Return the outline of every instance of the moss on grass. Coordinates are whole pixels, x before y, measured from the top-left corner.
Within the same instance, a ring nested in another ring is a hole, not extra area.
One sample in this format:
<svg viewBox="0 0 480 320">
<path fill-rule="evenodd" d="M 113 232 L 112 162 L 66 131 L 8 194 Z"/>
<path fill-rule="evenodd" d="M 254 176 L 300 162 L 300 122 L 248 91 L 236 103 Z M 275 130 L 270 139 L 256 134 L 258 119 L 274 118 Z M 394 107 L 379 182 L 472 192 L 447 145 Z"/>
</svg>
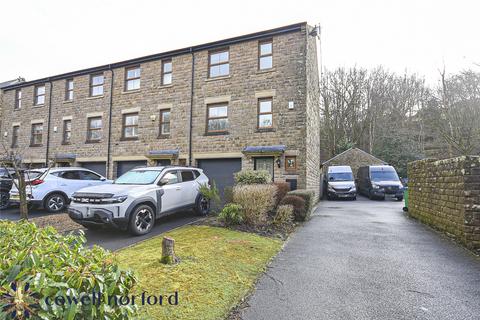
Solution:
<svg viewBox="0 0 480 320">
<path fill-rule="evenodd" d="M 234 231 L 228 229 L 204 226 L 187 226 L 165 234 L 175 240 L 175 253 L 180 259 L 180 263 L 176 265 L 166 265 L 160 263 L 162 237 L 157 237 L 117 252 L 118 260 L 123 267 L 133 269 L 139 278 L 139 283 L 136 289 L 137 295 L 146 290 L 150 294 L 161 295 L 169 295 L 178 290 L 179 304 L 174 307 L 165 302 L 163 306 L 140 306 L 140 311 L 150 319 L 223 319 L 241 300 L 253 288 L 255 281 L 268 262 L 280 249 L 282 245 L 282 241 L 242 232 Z"/>
</svg>

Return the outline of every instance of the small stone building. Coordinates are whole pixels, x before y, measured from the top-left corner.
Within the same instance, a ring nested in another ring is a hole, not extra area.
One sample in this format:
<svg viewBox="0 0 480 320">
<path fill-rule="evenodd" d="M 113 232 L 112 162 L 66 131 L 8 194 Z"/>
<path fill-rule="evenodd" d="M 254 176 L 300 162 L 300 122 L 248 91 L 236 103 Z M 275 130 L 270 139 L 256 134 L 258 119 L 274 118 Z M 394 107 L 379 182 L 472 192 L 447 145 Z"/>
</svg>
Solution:
<svg viewBox="0 0 480 320">
<path fill-rule="evenodd" d="M 331 166 L 340 165 L 351 166 L 354 176 L 356 177 L 358 169 L 363 166 L 374 165 L 386 165 L 386 162 L 358 148 L 351 148 L 322 163 L 322 176 L 328 172 L 328 167 Z"/>
</svg>

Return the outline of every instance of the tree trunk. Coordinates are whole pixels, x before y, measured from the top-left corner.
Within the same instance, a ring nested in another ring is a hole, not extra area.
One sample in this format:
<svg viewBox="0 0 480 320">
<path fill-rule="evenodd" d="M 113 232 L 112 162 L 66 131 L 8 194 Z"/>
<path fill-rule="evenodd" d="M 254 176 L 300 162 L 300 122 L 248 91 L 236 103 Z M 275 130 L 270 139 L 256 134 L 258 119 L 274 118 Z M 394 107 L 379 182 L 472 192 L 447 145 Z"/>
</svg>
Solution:
<svg viewBox="0 0 480 320">
<path fill-rule="evenodd" d="M 28 205 L 26 191 L 26 187 L 25 178 L 23 172 L 19 170 L 18 181 L 19 189 L 18 187 L 20 202 L 20 215 L 21 219 L 29 220 L 28 219 Z"/>
<path fill-rule="evenodd" d="M 175 240 L 171 238 L 165 237 L 164 237 L 162 241 L 162 255 L 161 262 L 165 264 L 174 264 L 178 262 L 178 258 L 175 255 L 174 248 Z"/>
</svg>

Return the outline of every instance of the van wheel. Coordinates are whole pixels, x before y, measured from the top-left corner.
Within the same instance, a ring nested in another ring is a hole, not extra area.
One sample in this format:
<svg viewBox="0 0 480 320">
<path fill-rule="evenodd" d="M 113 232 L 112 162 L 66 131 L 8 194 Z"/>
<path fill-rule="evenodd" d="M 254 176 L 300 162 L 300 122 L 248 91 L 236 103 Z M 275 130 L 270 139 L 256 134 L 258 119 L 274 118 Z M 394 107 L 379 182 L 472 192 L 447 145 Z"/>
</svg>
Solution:
<svg viewBox="0 0 480 320">
<path fill-rule="evenodd" d="M 137 236 L 142 235 L 149 233 L 152 229 L 155 223 L 155 215 L 154 211 L 150 206 L 146 205 L 138 205 L 133 211 L 130 218 L 129 223 L 129 232 L 132 234 Z"/>
<path fill-rule="evenodd" d="M 53 193 L 46 198 L 44 202 L 44 207 L 48 212 L 52 213 L 56 213 L 60 212 L 65 209 L 67 204 L 67 200 L 65 196 L 59 193 Z"/>
<path fill-rule="evenodd" d="M 194 212 L 195 210 L 196 215 L 201 216 L 205 216 L 209 214 L 210 208 L 210 200 L 206 198 L 202 195 L 199 195 L 197 198 L 195 205 Z"/>
</svg>

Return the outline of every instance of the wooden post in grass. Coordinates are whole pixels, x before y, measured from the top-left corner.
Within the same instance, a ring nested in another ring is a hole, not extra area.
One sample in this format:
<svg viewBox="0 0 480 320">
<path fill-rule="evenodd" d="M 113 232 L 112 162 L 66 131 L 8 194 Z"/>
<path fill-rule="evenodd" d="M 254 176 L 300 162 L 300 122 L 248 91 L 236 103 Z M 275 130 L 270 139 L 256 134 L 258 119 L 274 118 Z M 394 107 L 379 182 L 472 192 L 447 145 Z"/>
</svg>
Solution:
<svg viewBox="0 0 480 320">
<path fill-rule="evenodd" d="M 162 244 L 162 255 L 161 262 L 165 264 L 174 264 L 178 262 L 178 258 L 175 255 L 174 248 L 175 240 L 171 238 L 167 237 L 163 237 Z"/>
</svg>

